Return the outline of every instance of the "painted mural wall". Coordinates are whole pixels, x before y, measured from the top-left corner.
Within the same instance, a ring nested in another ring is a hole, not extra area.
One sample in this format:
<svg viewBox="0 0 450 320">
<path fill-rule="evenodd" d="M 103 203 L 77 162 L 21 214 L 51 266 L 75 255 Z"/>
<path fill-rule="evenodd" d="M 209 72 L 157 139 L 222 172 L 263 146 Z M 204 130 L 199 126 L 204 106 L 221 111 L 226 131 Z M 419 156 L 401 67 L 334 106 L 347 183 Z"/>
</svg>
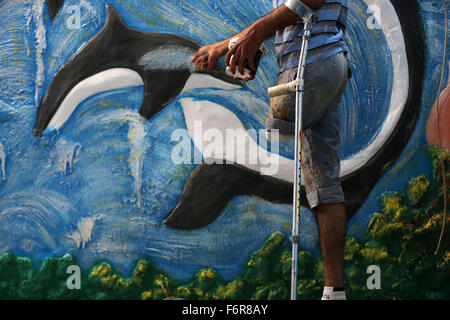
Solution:
<svg viewBox="0 0 450 320">
<path fill-rule="evenodd" d="M 123 298 L 162 299 L 170 297 L 197 299 L 289 299 L 290 245 L 293 157 L 294 141 L 270 144 L 262 133 L 270 103 L 266 90 L 276 82 L 277 70 L 273 39 L 267 40 L 256 78 L 244 84 L 226 76 L 222 60 L 218 69 L 209 74 L 193 72 L 189 60 L 200 46 L 228 38 L 271 10 L 271 1 L 173 0 L 64 0 L 4 0 L 0 1 L 0 247 L 0 298 Z M 350 2 L 346 40 L 350 51 L 348 57 L 352 73 L 341 107 L 341 178 L 347 201 L 348 229 L 345 260 L 347 297 L 355 299 L 449 299 L 450 259 L 448 228 L 444 230 L 439 252 L 435 253 L 443 223 L 450 224 L 444 213 L 444 189 L 450 156 L 448 87 L 441 93 L 439 105 L 435 103 L 440 87 L 445 33 L 445 16 L 441 0 L 359 0 Z M 300 269 L 298 295 L 304 299 L 317 299 L 323 287 L 323 274 L 315 218 L 306 206 L 301 211 Z M 246 141 L 234 153 L 216 144 L 230 128 Z M 67 287 L 68 266 L 81 267 L 81 289 Z M 381 270 L 381 288 L 371 288 L 367 283 L 367 267 L 376 266 Z M 442 90 L 446 87 L 449 67 L 445 59 Z M 440 111 L 440 140 L 436 120 L 436 110 Z M 439 153 L 439 139 L 444 147 Z"/>
</svg>

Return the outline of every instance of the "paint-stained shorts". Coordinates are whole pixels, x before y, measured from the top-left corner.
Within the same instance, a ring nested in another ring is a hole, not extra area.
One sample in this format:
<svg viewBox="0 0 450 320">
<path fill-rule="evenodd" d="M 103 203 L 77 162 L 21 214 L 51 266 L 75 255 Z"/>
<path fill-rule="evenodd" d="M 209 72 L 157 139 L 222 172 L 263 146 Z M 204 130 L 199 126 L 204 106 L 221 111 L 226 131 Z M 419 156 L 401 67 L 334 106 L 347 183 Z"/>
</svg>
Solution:
<svg viewBox="0 0 450 320">
<path fill-rule="evenodd" d="M 305 80 L 302 129 L 302 182 L 304 183 L 310 207 L 314 208 L 320 204 L 327 203 L 341 203 L 345 201 L 339 178 L 340 168 L 340 160 L 338 152 L 341 140 L 340 133 L 339 105 L 346 87 L 348 79 L 348 69 L 346 57 L 342 52 L 330 57 L 307 65 L 305 69 Z M 293 136 L 295 131 L 295 93 L 271 98 L 270 109 L 266 125 L 267 130 L 278 129 L 280 134 Z M 279 74 L 277 84 L 288 83 L 296 78 L 297 68 L 285 71 Z"/>
</svg>

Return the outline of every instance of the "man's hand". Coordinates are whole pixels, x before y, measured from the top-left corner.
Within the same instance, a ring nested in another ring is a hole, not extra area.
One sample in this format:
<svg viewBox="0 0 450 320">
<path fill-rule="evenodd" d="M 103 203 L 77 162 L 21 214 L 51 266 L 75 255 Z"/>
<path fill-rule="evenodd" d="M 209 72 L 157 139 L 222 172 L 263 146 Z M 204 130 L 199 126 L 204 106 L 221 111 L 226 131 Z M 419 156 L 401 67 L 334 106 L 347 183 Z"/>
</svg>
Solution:
<svg viewBox="0 0 450 320">
<path fill-rule="evenodd" d="M 240 33 L 238 41 L 235 44 L 227 53 L 225 59 L 226 65 L 230 67 L 231 72 L 234 74 L 237 68 L 240 74 L 244 74 L 244 64 L 247 60 L 249 68 L 254 71 L 258 68 L 255 64 L 255 57 L 264 39 L 261 37 L 259 35 L 252 25 Z"/>
<path fill-rule="evenodd" d="M 225 55 L 228 50 L 228 41 L 226 40 L 213 44 L 204 46 L 197 51 L 194 55 L 192 59 L 195 69 L 201 71 L 205 72 L 209 72 L 213 70 L 219 58 Z"/>
</svg>

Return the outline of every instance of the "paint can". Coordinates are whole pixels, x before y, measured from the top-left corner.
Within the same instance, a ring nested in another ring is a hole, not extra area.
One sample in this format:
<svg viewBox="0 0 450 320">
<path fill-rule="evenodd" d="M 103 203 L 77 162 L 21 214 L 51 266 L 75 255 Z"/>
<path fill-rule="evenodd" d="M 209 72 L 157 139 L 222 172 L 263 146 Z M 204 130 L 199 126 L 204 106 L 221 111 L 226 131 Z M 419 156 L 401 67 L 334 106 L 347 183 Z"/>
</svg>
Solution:
<svg viewBox="0 0 450 320">
<path fill-rule="evenodd" d="M 226 74 L 236 79 L 245 81 L 249 81 L 254 79 L 255 78 L 257 69 L 255 70 L 252 70 L 249 65 L 247 59 L 244 63 L 244 74 L 241 74 L 236 68 L 235 73 L 232 73 L 230 68 L 228 65 L 226 68 Z M 255 64 L 256 68 L 258 68 L 259 63 L 262 56 L 264 52 L 264 48 L 262 45 L 257 52 L 255 56 Z M 228 49 L 231 49 L 235 44 L 238 41 L 239 37 L 235 37 L 229 41 Z M 230 61 L 232 60 L 234 56 L 231 56 Z"/>
</svg>

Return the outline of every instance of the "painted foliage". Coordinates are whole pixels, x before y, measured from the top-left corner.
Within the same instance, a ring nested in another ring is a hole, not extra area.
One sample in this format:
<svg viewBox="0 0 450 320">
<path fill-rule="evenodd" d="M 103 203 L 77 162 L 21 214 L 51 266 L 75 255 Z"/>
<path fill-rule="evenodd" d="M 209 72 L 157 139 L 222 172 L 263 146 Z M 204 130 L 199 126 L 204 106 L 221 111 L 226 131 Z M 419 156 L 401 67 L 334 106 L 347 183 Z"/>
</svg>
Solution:
<svg viewBox="0 0 450 320">
<path fill-rule="evenodd" d="M 188 61 L 199 47 L 228 37 L 271 10 L 271 1 L 150 1 L 146 0 L 20 1 L 9 0 L 0 3 L 3 32 L 0 36 L 0 244 L 1 262 L 19 265 L 11 279 L 21 274 L 32 274 L 31 266 L 40 267 L 43 280 L 49 264 L 76 263 L 91 274 L 85 280 L 91 284 L 85 297 L 163 298 L 161 287 L 166 287 L 170 294 L 191 298 L 287 298 L 285 237 L 289 234 L 292 194 L 293 142 L 283 142 L 275 149 L 263 135 L 250 134 L 264 128 L 269 101 L 266 91 L 276 81 L 277 67 L 272 40 L 265 41 L 266 49 L 255 80 L 242 84 L 223 73 L 224 62 L 211 74 L 194 73 Z M 350 51 L 348 57 L 353 74 L 341 105 L 342 163 L 341 179 L 347 202 L 349 236 L 348 247 L 355 249 L 346 263 L 359 274 L 365 274 L 365 265 L 381 256 L 369 254 L 381 249 L 386 257 L 408 250 L 402 237 L 398 241 L 400 248 L 383 249 L 387 240 L 378 231 L 390 223 L 374 213 L 382 207 L 387 216 L 396 211 L 389 206 L 395 197 L 384 192 L 398 190 L 417 200 L 403 204 L 435 217 L 420 200 L 440 203 L 441 196 L 424 196 L 441 183 L 426 141 L 426 122 L 432 122 L 432 106 L 437 92 L 444 33 L 444 13 L 438 1 L 363 0 L 350 2 L 346 40 Z M 312 214 L 305 206 L 301 216 L 301 245 L 306 269 L 300 292 L 314 294 L 311 282 L 320 283 L 320 257 L 316 225 Z M 237 153 L 249 155 L 256 150 L 256 161 L 251 164 L 222 150 L 208 154 L 208 145 L 196 135 L 197 123 L 202 123 L 201 135 L 212 129 L 224 134 L 228 128 L 244 134 L 246 143 Z M 440 256 L 431 262 L 448 281 L 448 245 L 444 245 Z M 350 285 L 359 296 L 381 297 L 362 288 L 362 277 L 349 273 Z M 274 272 L 261 256 L 271 253 L 268 260 L 279 263 L 284 271 Z M 428 221 L 426 216 L 413 221 L 399 220 L 420 229 Z M 382 258 L 382 268 L 409 268 Z M 179 150 L 188 151 L 179 164 L 172 161 Z M 437 286 L 427 298 L 446 296 Z M 368 239 L 378 243 L 372 247 L 354 243 Z M 393 238 L 412 231 L 399 228 Z M 211 159 L 228 161 L 224 164 L 208 164 Z M 28 281 L 17 281 L 16 288 L 29 285 Z M 260 175 L 276 165 L 273 175 Z M 425 239 L 433 243 L 436 229 Z M 17 289 L 3 295 L 13 296 L 22 290 Z M 416 183 L 420 191 L 405 189 Z M 434 187 L 422 187 L 425 180 Z M 65 290 L 56 289 L 53 298 Z M 98 259 L 108 261 L 97 265 Z"/>
</svg>

